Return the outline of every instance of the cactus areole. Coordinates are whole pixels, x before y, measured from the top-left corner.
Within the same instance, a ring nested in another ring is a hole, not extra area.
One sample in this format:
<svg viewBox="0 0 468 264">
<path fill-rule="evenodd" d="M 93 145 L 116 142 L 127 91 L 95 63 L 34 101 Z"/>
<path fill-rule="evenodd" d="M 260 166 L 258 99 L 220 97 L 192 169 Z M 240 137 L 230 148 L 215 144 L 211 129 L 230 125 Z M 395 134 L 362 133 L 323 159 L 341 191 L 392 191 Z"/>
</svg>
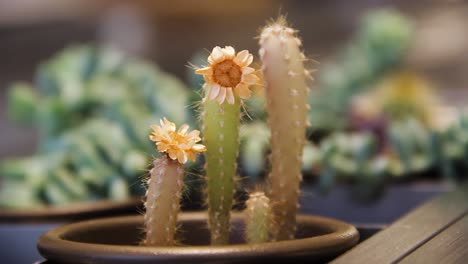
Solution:
<svg viewBox="0 0 468 264">
<path fill-rule="evenodd" d="M 298 205 L 299 187 L 302 177 L 301 172 L 302 152 L 306 140 L 305 133 L 308 107 L 307 103 L 308 91 L 306 80 L 311 73 L 304 68 L 305 55 L 300 51 L 301 41 L 295 36 L 296 31 L 286 25 L 284 18 L 280 18 L 277 22 L 272 23 L 262 30 L 259 42 L 261 47 L 259 51 L 262 62 L 262 69 L 265 85 L 265 92 L 267 101 L 268 124 L 271 131 L 271 145 L 272 151 L 270 161 L 272 166 L 269 178 L 271 188 L 268 195 L 272 203 L 273 221 L 275 223 L 272 233 L 274 240 L 294 239 L 296 227 L 296 216 Z"/>
</svg>

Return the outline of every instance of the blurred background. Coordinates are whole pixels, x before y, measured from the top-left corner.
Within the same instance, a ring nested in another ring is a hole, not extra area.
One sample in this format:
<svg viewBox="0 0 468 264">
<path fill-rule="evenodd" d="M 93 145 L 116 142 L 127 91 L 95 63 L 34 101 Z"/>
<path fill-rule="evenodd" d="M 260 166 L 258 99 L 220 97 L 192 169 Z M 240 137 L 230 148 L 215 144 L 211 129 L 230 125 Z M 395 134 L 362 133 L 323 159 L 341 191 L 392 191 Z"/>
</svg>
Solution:
<svg viewBox="0 0 468 264">
<path fill-rule="evenodd" d="M 285 14 L 293 27 L 299 30 L 306 55 L 312 59 L 308 67 L 319 70 L 313 74 L 318 81 L 312 82 L 310 144 L 305 149 L 304 172 L 326 192 L 338 181 L 357 183 L 357 189 L 366 196 L 390 182 L 406 182 L 407 176 L 423 176 L 432 179 L 442 176 L 456 183 L 468 168 L 468 140 L 465 132 L 466 120 L 460 117 L 467 97 L 468 47 L 468 2 L 455 0 L 439 1 L 370 0 L 357 2 L 341 1 L 319 1 L 239 0 L 234 2 L 210 0 L 197 1 L 51 0 L 0 0 L 0 155 L 3 190 L 24 190 L 22 200 L 14 204 L 3 201 L 3 206 L 20 208 L 38 204 L 61 204 L 105 198 L 121 199 L 138 193 L 138 177 L 152 152 L 145 141 L 145 131 L 134 131 L 135 127 L 146 126 L 163 115 L 172 115 L 176 123 L 187 122 L 195 126 L 194 112 L 190 105 L 200 99 L 198 90 L 202 81 L 191 74 L 189 63 L 201 65 L 212 47 L 230 45 L 239 49 L 249 49 L 255 54 L 258 49 L 256 37 L 260 29 L 268 20 Z M 248 121 L 243 130 L 241 157 L 241 174 L 257 180 L 262 179 L 266 168 L 265 157 L 268 152 L 268 132 L 264 124 L 263 99 L 259 95 L 249 107 L 254 120 Z M 111 174 L 100 182 L 87 182 L 95 175 Z M 107 143 L 100 142 L 107 127 L 112 135 Z M 145 96 L 154 96 L 146 107 L 138 108 Z M 141 91 L 141 95 L 124 102 L 134 91 Z M 65 195 L 67 188 L 72 189 L 73 197 Z M 94 141 L 87 149 L 81 144 Z M 81 154 L 68 158 L 70 152 Z M 3 191 L 2 198 L 11 193 Z"/>
<path fill-rule="evenodd" d="M 72 43 L 103 43 L 112 45 L 128 53 L 143 57 L 156 63 L 163 69 L 185 79 L 186 65 L 196 51 L 210 48 L 216 45 L 232 45 L 240 49 L 257 50 L 256 34 L 267 19 L 274 18 L 280 13 L 287 14 L 290 21 L 301 33 L 306 54 L 319 62 L 327 61 L 350 39 L 360 23 L 360 18 L 370 10 L 385 7 L 395 8 L 411 19 L 415 25 L 414 38 L 406 58 L 410 66 L 430 79 L 450 104 L 463 104 L 464 90 L 468 81 L 468 60 L 466 56 L 468 45 L 468 36 L 466 29 L 468 18 L 468 4 L 464 1 L 451 0 L 443 1 L 397 1 L 371 0 L 354 2 L 340 1 L 285 1 L 273 0 L 221 2 L 213 0 L 193 1 L 158 1 L 86 0 L 81 1 L 65 0 L 20 0 L 14 1 L 0 0 L 0 157 L 30 154 L 35 149 L 36 141 L 34 129 L 23 129 L 8 121 L 6 115 L 6 89 L 12 81 L 21 80 L 32 81 L 33 75 L 38 64 Z"/>
</svg>

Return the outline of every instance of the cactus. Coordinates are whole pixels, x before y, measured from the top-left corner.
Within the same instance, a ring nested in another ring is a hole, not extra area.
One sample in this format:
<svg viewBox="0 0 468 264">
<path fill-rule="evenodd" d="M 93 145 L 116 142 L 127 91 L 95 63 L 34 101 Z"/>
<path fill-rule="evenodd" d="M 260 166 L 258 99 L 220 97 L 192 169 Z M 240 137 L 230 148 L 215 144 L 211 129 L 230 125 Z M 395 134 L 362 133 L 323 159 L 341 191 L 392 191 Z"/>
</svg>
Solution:
<svg viewBox="0 0 468 264">
<path fill-rule="evenodd" d="M 153 167 L 150 172 L 150 177 L 146 182 L 147 186 L 145 206 L 146 210 L 144 218 L 145 226 L 145 239 L 143 243 L 147 246 L 172 246 L 176 244 L 175 236 L 177 220 L 182 196 L 184 171 L 182 165 L 186 163 L 189 159 L 194 160 L 196 154 L 205 151 L 205 146 L 195 143 L 200 142 L 199 131 L 195 130 L 188 134 L 188 126 L 183 124 L 177 132 L 174 123 L 170 122 L 165 118 L 160 121 L 161 126 L 156 125 L 152 126 L 153 131 L 150 136 L 150 140 L 155 141 L 158 151 L 164 153 L 163 158 L 155 159 L 153 163 Z"/>
<path fill-rule="evenodd" d="M 230 211 L 233 204 L 233 198 L 235 190 L 236 164 L 238 152 L 238 134 L 240 114 L 240 106 L 237 98 L 237 103 L 231 105 L 227 103 L 221 105 L 211 100 L 204 101 L 204 141 L 207 147 L 206 158 L 207 191 L 209 218 L 209 225 L 212 236 L 212 244 L 228 244 L 229 231 Z"/>
<path fill-rule="evenodd" d="M 205 93 L 205 97 L 202 103 L 203 107 L 202 117 L 203 121 L 204 142 L 207 147 L 205 168 L 207 180 L 207 197 L 209 220 L 209 226 L 211 233 L 211 243 L 215 245 L 227 244 L 229 239 L 230 211 L 232 207 L 235 188 L 238 150 L 239 145 L 240 108 L 243 100 L 252 96 L 248 86 L 258 83 L 258 79 L 253 68 L 247 67 L 252 63 L 253 57 L 246 49 L 236 54 L 234 48 L 228 46 L 224 48 L 215 47 L 208 58 L 209 66 L 195 70 L 197 74 L 203 75 L 205 82 L 203 86 Z"/>
<path fill-rule="evenodd" d="M 150 170 L 151 177 L 147 180 L 148 188 L 146 195 L 146 200 L 144 204 L 146 211 L 144 218 L 145 224 L 145 232 L 146 236 L 144 244 L 148 246 L 172 246 L 176 244 L 175 237 L 177 216 L 179 212 L 184 173 L 183 169 L 180 163 L 171 160 L 166 157 L 154 160 L 154 167 Z"/>
<path fill-rule="evenodd" d="M 250 193 L 248 201 L 247 199 L 246 203 L 246 209 L 244 210 L 245 218 L 245 226 L 246 224 L 245 232 L 246 242 L 250 244 L 264 243 L 269 241 L 269 234 L 271 222 L 271 210 L 269 198 L 262 192 L 258 191 Z"/>
<path fill-rule="evenodd" d="M 262 69 L 265 82 L 267 102 L 268 124 L 271 130 L 271 146 L 272 150 L 271 159 L 272 168 L 269 177 L 271 189 L 268 195 L 272 203 L 272 209 L 276 228 L 273 232 L 273 239 L 278 240 L 293 239 L 296 231 L 296 214 L 298 206 L 299 186 L 302 179 L 301 169 L 302 155 L 303 148 L 306 140 L 305 135 L 308 108 L 307 103 L 308 91 L 306 80 L 309 76 L 310 72 L 304 69 L 305 56 L 300 50 L 301 42 L 295 35 L 295 30 L 287 26 L 283 17 L 263 29 L 260 36 L 260 55 L 262 62 Z"/>
</svg>

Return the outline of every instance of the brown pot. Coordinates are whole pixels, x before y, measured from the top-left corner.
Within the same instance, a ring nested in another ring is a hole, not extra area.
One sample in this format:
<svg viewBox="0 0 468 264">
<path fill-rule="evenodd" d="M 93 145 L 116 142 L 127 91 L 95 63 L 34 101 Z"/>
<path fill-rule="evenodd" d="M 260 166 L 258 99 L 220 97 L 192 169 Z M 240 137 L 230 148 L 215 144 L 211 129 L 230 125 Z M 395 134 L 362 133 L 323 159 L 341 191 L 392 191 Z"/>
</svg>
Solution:
<svg viewBox="0 0 468 264">
<path fill-rule="evenodd" d="M 305 259 L 309 262 L 316 261 L 320 262 L 330 260 L 355 245 L 359 239 L 359 234 L 354 227 L 346 223 L 333 219 L 315 216 L 303 215 L 298 216 L 298 224 L 297 239 L 286 241 L 272 242 L 253 245 L 245 244 L 243 238 L 243 218 L 241 214 L 232 214 L 231 245 L 223 246 L 209 246 L 209 233 L 206 227 L 207 217 L 206 213 L 199 213 L 182 213 L 179 217 L 180 228 L 177 236 L 182 246 L 166 247 L 147 247 L 138 245 L 142 238 L 142 232 L 143 220 L 142 216 L 114 217 L 81 222 L 63 226 L 48 232 L 39 239 L 38 249 L 42 256 L 54 263 L 159 263 L 227 263 L 277 261 Z"/>
<path fill-rule="evenodd" d="M 105 200 L 93 202 L 85 202 L 72 204 L 61 206 L 52 206 L 27 209 L 14 209 L 0 208 L 0 223 L 32 223 L 69 222 L 100 217 L 132 214 L 138 211 L 141 207 L 141 198 L 131 198 L 131 199 L 120 201 Z"/>
</svg>

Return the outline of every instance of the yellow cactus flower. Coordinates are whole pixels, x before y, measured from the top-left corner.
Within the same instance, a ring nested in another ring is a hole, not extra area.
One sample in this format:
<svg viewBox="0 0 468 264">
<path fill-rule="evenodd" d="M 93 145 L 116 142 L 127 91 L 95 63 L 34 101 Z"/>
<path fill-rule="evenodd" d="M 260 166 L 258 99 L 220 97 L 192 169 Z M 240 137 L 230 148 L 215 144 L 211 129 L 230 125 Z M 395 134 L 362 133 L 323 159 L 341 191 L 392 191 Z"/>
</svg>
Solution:
<svg viewBox="0 0 468 264">
<path fill-rule="evenodd" d="M 248 99 L 251 95 L 251 91 L 249 90 L 249 86 L 258 84 L 259 80 L 254 68 L 248 66 L 253 62 L 253 55 L 246 50 L 241 51 L 236 54 L 234 48 L 230 46 L 223 48 L 216 46 L 208 58 L 209 66 L 195 70 L 196 74 L 203 75 L 205 80 L 204 89 L 206 94 L 206 98 L 217 101 L 221 105 L 225 100 L 230 104 L 234 104 L 236 95 L 243 99 Z"/>
<path fill-rule="evenodd" d="M 195 155 L 202 152 L 206 151 L 206 147 L 201 144 L 195 144 L 202 139 L 199 137 L 200 131 L 194 130 L 188 133 L 189 126 L 185 124 L 180 127 L 176 132 L 176 125 L 165 118 L 160 121 L 160 125 L 151 125 L 152 131 L 149 137 L 150 140 L 156 142 L 157 150 L 163 153 L 167 153 L 172 160 L 178 160 L 179 163 L 183 164 L 189 160 L 195 160 Z"/>
</svg>

